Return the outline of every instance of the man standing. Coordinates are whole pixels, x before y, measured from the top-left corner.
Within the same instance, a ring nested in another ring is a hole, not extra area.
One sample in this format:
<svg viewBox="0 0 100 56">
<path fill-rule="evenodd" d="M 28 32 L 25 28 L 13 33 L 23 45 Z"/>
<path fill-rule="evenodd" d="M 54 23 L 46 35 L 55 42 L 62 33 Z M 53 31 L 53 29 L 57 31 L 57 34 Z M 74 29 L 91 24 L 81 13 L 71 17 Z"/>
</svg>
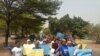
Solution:
<svg viewBox="0 0 100 56">
<path fill-rule="evenodd" d="M 70 56 L 74 56 L 74 52 L 76 47 L 71 40 L 68 40 L 67 42 L 69 54 Z"/>
<path fill-rule="evenodd" d="M 44 56 L 50 56 L 50 44 L 47 40 L 46 38 L 44 39 L 42 44 L 39 44 L 39 48 L 42 48 L 44 51 Z"/>
<path fill-rule="evenodd" d="M 61 55 L 62 56 L 69 56 L 68 48 L 67 44 L 66 46 L 67 41 L 68 40 L 62 39 L 62 42 L 60 48 L 59 46 L 59 51 Z"/>
<path fill-rule="evenodd" d="M 22 49 L 19 42 L 16 42 L 16 46 L 12 49 L 12 55 L 15 56 L 22 56 Z"/>
</svg>

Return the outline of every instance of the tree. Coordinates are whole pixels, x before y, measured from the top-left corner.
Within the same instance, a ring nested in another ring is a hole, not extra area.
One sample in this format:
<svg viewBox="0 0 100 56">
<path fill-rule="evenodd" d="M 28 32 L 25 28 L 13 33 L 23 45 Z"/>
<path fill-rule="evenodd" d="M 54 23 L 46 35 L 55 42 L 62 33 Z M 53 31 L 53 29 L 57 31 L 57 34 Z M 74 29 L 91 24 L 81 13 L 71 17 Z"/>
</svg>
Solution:
<svg viewBox="0 0 100 56">
<path fill-rule="evenodd" d="M 86 30 L 85 26 L 87 26 L 88 25 L 88 22 L 87 21 L 85 21 L 81 17 L 73 17 L 73 18 L 70 18 L 68 14 L 59 19 L 56 19 L 56 18 L 52 18 L 49 20 L 49 27 L 51 29 L 51 31 L 54 31 L 55 28 L 58 31 L 57 29 L 59 29 L 61 32 L 66 32 L 67 30 L 71 30 L 73 32 L 73 34 L 76 34 L 79 35 L 80 37 L 82 37 L 87 34 L 88 31 Z M 52 30 L 53 29 L 53 30 Z"/>
<path fill-rule="evenodd" d="M 59 20 L 56 18 L 50 17 L 48 18 L 49 24 L 49 28 L 52 34 L 53 32 L 55 35 L 56 31 L 60 30 L 59 29 Z"/>
<path fill-rule="evenodd" d="M 14 33 L 17 33 L 17 31 L 21 31 L 23 38 L 25 35 L 26 33 L 26 35 L 34 32 L 35 33 L 37 33 L 43 28 L 41 27 L 44 23 L 45 19 L 43 20 L 44 19 L 41 20 L 31 16 L 32 15 L 27 14 L 23 14 L 19 16 L 19 18 L 12 22 L 11 27 L 12 30 L 16 32 Z M 20 21 L 19 22 L 19 20 L 20 20 Z"/>
<path fill-rule="evenodd" d="M 4 21 L 0 19 L 0 29 L 4 29 L 5 27 L 6 26 Z"/>
<path fill-rule="evenodd" d="M 10 34 L 10 28 L 11 22 L 12 22 L 16 19 L 18 19 L 18 16 L 23 13 L 27 13 L 31 14 L 36 17 L 42 17 L 39 15 L 55 15 L 56 14 L 56 10 L 59 9 L 59 5 L 62 3 L 58 1 L 60 0 L 0 0 L 0 18 L 4 20 L 5 21 L 7 26 L 6 30 L 5 43 L 7 47 L 8 43 L 8 38 Z"/>
<path fill-rule="evenodd" d="M 45 28 L 44 30 L 43 28 L 43 33 L 47 35 L 51 33 L 49 28 Z"/>
<path fill-rule="evenodd" d="M 89 39 L 94 40 L 95 40 L 97 44 L 100 40 L 100 24 L 92 25 L 94 24 L 89 24 L 87 27 L 87 29 L 89 33 L 88 32 L 89 38 Z"/>
<path fill-rule="evenodd" d="M 80 37 L 84 37 L 82 36 L 87 35 L 88 31 L 84 28 L 89 24 L 86 20 L 85 22 L 81 17 L 74 17 L 73 20 L 73 26 L 72 27 L 73 33 L 77 33 Z"/>
<path fill-rule="evenodd" d="M 70 18 L 68 14 L 64 16 L 59 20 L 60 25 L 60 29 L 63 31 L 67 31 L 68 29 L 71 30 L 72 28 L 72 24 L 73 20 Z"/>
<path fill-rule="evenodd" d="M 6 26 L 4 21 L 0 19 L 0 35 L 4 34 L 4 33 Z"/>
</svg>

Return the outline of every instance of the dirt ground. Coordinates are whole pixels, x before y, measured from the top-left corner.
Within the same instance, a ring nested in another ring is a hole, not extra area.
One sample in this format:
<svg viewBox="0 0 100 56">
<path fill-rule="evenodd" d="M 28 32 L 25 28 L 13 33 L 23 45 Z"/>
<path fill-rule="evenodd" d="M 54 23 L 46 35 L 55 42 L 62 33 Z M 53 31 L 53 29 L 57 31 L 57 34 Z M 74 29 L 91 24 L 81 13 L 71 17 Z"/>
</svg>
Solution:
<svg viewBox="0 0 100 56">
<path fill-rule="evenodd" d="M 95 42 L 90 40 L 88 40 L 88 48 L 91 48 L 93 51 L 93 56 L 100 56 L 100 44 L 95 44 Z"/>
<path fill-rule="evenodd" d="M 3 45 L 5 38 L 4 37 L 0 37 L 0 56 L 11 56 L 10 51 L 3 47 Z M 12 40 L 10 37 L 9 39 L 8 42 L 9 40 L 9 45 L 14 46 L 15 40 Z M 21 40 L 22 42 L 20 43 L 25 43 L 26 41 L 26 39 Z"/>
<path fill-rule="evenodd" d="M 10 52 L 3 47 L 4 39 L 3 37 L 0 37 L 0 56 L 11 56 Z M 10 42 L 12 41 L 10 40 L 9 40 Z"/>
<path fill-rule="evenodd" d="M 90 40 L 87 40 L 88 44 L 88 48 L 91 48 L 93 51 L 93 56 L 100 56 L 100 44 L 95 44 L 95 42 Z M 0 56 L 11 56 L 10 52 L 3 47 L 4 37 L 0 37 Z M 9 39 L 9 44 L 11 44 L 15 42 L 14 40 Z"/>
</svg>

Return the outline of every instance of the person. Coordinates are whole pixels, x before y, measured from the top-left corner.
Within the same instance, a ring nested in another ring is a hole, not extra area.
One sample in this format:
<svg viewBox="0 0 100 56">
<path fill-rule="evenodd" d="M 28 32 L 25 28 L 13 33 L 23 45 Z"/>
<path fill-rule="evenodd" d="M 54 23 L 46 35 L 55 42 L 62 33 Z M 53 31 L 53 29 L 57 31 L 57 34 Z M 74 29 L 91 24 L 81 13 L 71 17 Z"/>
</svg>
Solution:
<svg viewBox="0 0 100 56">
<path fill-rule="evenodd" d="M 20 42 L 16 42 L 16 46 L 11 50 L 12 52 L 12 56 L 22 56 L 22 47 L 20 46 Z"/>
<path fill-rule="evenodd" d="M 57 56 L 56 53 L 56 51 L 58 47 L 58 41 L 60 40 L 56 39 L 53 41 L 52 42 L 51 52 L 51 56 Z"/>
<path fill-rule="evenodd" d="M 34 41 L 31 41 L 29 38 L 27 41 L 27 45 L 31 47 L 31 48 L 35 48 L 36 47 Z"/>
<path fill-rule="evenodd" d="M 60 56 L 60 50 L 59 49 L 61 45 L 61 40 L 57 38 L 56 37 L 56 42 L 58 46 L 58 47 L 55 48 L 55 52 L 56 56 Z"/>
<path fill-rule="evenodd" d="M 74 56 L 92 56 L 92 49 L 85 48 L 85 49 L 82 48 L 82 44 L 80 44 L 79 48 L 76 48 L 74 52 Z"/>
<path fill-rule="evenodd" d="M 80 38 L 76 33 L 73 37 L 74 37 L 74 43 L 77 47 L 78 49 L 81 44 L 82 44 L 82 49 L 86 48 L 87 46 L 86 41 L 85 41 L 81 39 Z"/>
<path fill-rule="evenodd" d="M 24 56 L 28 56 L 30 52 L 30 50 L 31 50 L 36 47 L 34 42 L 29 39 L 27 39 L 27 44 L 23 44 L 23 54 Z"/>
<path fill-rule="evenodd" d="M 87 47 L 87 44 L 82 41 L 84 40 L 79 40 L 81 41 L 77 41 L 76 44 L 77 45 L 74 52 L 74 56 L 92 56 L 92 49 L 85 48 Z M 78 39 L 77 37 L 76 40 Z"/>
<path fill-rule="evenodd" d="M 71 40 L 68 40 L 67 42 L 69 54 L 70 56 L 74 56 L 74 52 L 76 48 L 76 47 Z"/>
<path fill-rule="evenodd" d="M 47 40 L 46 37 L 43 41 L 43 44 L 39 44 L 39 48 L 42 48 L 44 51 L 44 56 L 50 56 L 50 44 Z"/>
<path fill-rule="evenodd" d="M 74 39 L 74 42 L 77 46 L 80 42 L 80 39 L 78 35 L 76 34 L 73 35 Z"/>
<path fill-rule="evenodd" d="M 62 39 L 62 42 L 59 48 L 60 56 L 69 56 L 68 47 L 66 44 L 68 42 L 64 39 Z"/>
<path fill-rule="evenodd" d="M 52 44 L 52 48 L 54 48 L 56 50 L 58 47 L 58 39 L 54 40 L 54 42 Z"/>
<path fill-rule="evenodd" d="M 50 34 L 49 39 L 48 37 L 50 43 L 52 41 L 55 39 L 55 35 L 54 34 Z"/>
<path fill-rule="evenodd" d="M 41 38 L 40 37 L 39 44 L 43 44 L 43 39 Z"/>
</svg>

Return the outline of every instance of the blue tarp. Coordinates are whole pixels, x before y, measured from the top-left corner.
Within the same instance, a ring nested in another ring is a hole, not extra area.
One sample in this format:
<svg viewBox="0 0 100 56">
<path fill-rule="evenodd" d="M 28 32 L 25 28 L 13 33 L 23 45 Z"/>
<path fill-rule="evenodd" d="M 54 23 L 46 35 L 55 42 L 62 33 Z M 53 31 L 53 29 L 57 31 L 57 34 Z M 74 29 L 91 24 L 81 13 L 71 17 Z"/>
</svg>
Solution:
<svg viewBox="0 0 100 56">
<path fill-rule="evenodd" d="M 77 56 L 92 56 L 92 49 L 80 49 L 77 54 Z"/>
</svg>

